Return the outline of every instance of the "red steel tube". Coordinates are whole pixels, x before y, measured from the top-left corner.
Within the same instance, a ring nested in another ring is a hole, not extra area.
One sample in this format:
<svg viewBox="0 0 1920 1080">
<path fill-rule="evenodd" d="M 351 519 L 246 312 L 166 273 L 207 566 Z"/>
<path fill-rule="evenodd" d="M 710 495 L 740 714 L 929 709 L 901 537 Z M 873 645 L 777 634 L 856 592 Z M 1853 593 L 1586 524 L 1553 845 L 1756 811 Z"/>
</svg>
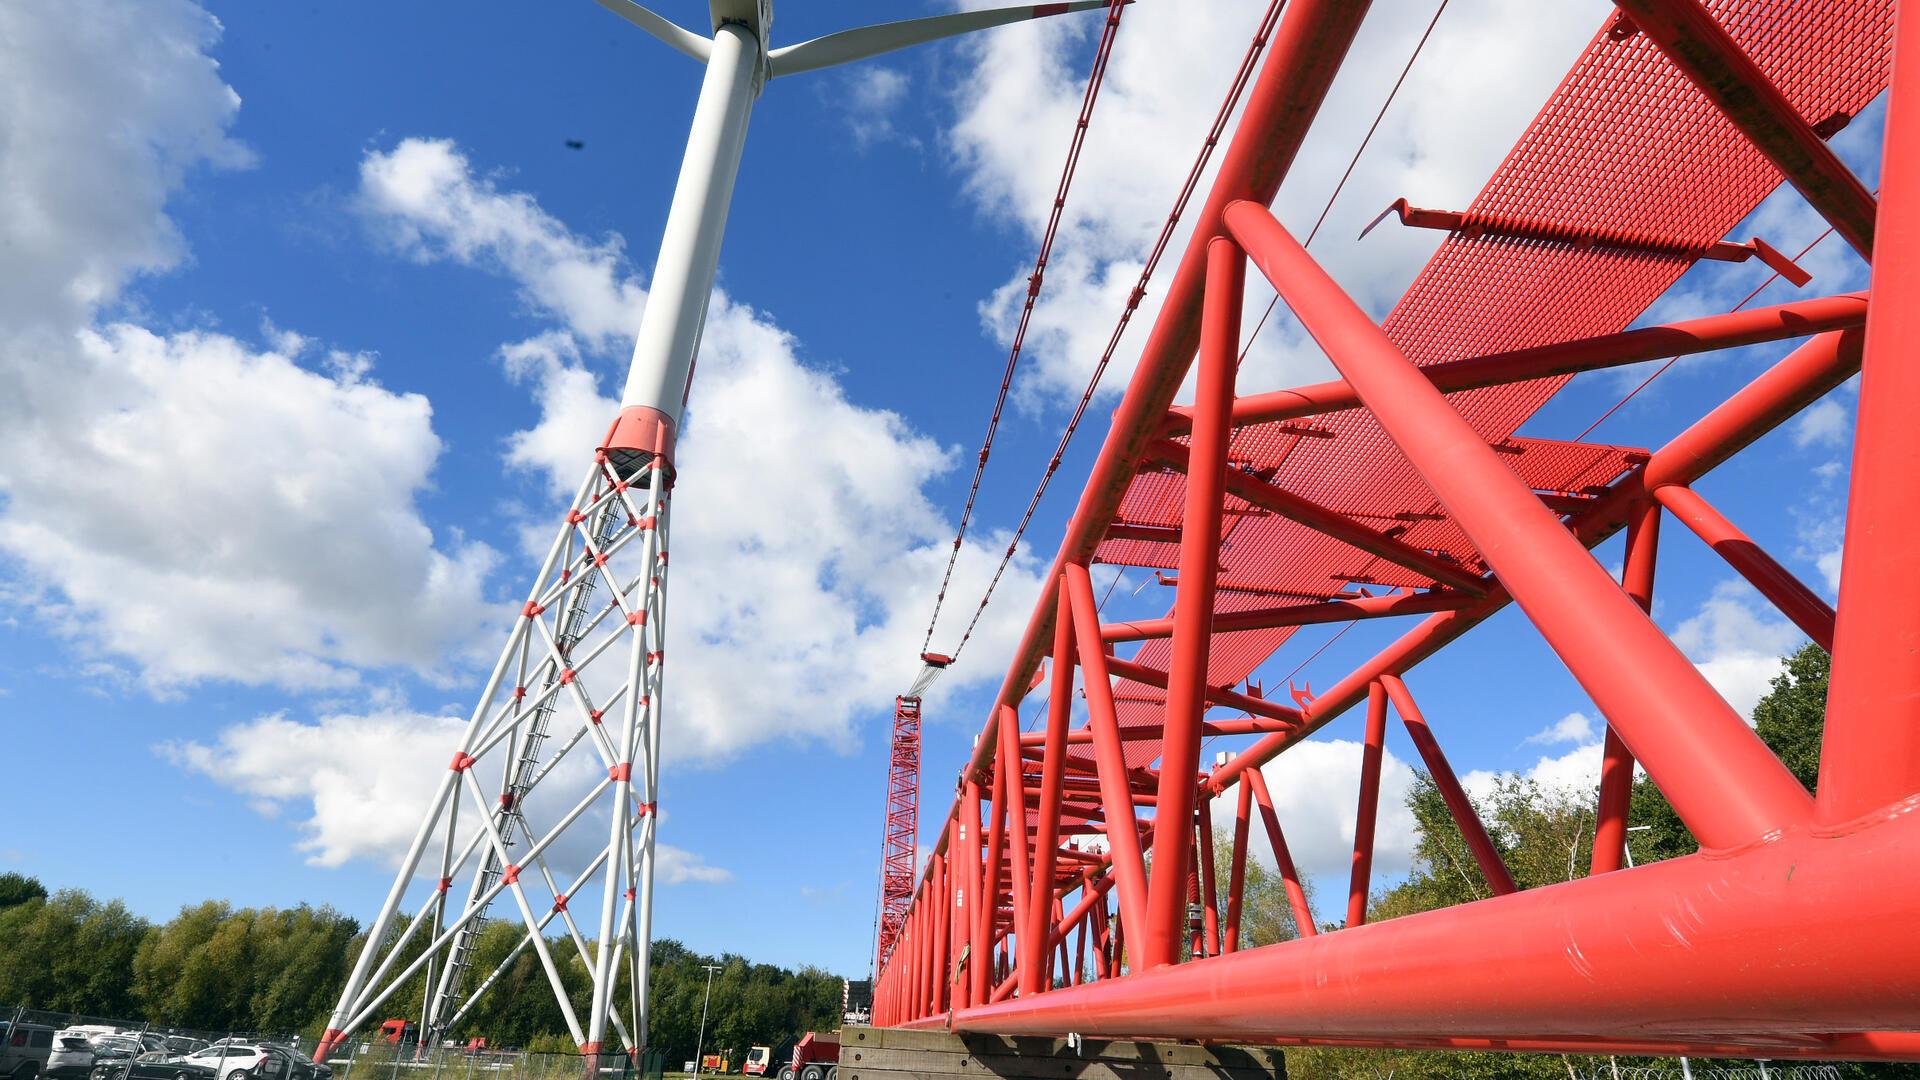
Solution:
<svg viewBox="0 0 1920 1080">
<path fill-rule="evenodd" d="M 990 899 L 982 880 L 983 866 L 981 840 L 981 788 L 978 779 L 970 776 L 964 783 L 960 821 L 962 826 L 953 834 L 962 851 L 962 864 L 966 891 L 964 909 L 967 940 L 963 978 L 960 982 L 961 1008 L 984 1002 L 984 974 L 989 948 L 986 924 L 980 913 Z"/>
<path fill-rule="evenodd" d="M 927 915 L 926 905 L 912 904 L 906 924 L 908 928 L 903 944 L 908 956 L 908 978 L 906 988 L 906 1016 L 916 1018 L 927 1014 L 922 1002 L 924 962 L 922 944 L 922 925 Z"/>
<path fill-rule="evenodd" d="M 948 973 L 952 904 L 950 900 L 949 861 L 945 856 L 937 854 L 929 857 L 934 863 L 937 888 L 929 891 L 928 896 L 934 907 L 934 932 L 930 945 L 933 957 L 930 969 L 931 1011 L 942 1012 L 947 1010 L 946 992 L 951 983 Z"/>
<path fill-rule="evenodd" d="M 1637 505 L 1645 500 L 1643 479 L 1666 483 L 1691 483 L 1845 381 L 1860 368 L 1862 333 L 1857 330 L 1823 333 L 1807 341 L 1656 451 L 1638 476 L 1629 476 L 1568 525 L 1580 543 L 1591 548 L 1631 522 Z M 1423 621 L 1318 697 L 1304 711 L 1307 723 L 1298 729 L 1268 735 L 1213 772 L 1207 787 L 1215 793 L 1223 792 L 1242 771 L 1262 765 L 1284 749 L 1340 715 L 1364 698 L 1369 684 L 1382 673 L 1404 673 L 1503 607 L 1510 599 L 1503 589 L 1462 609 L 1444 612 Z"/>
<path fill-rule="evenodd" d="M 1200 867 L 1200 883 L 1203 907 L 1203 922 L 1209 954 L 1217 955 L 1222 952 L 1217 883 L 1210 800 L 1202 798 L 1196 804 L 1196 838 Z"/>
<path fill-rule="evenodd" d="M 1912 1055 L 1920 1022 L 1920 936 L 1912 933 L 1913 897 L 1920 889 L 1920 816 L 1909 813 L 1826 838 L 1799 831 L 1738 852 L 1698 854 L 1306 939 L 1290 941 L 955 1015 L 954 1029 L 1018 1035 L 1075 1031 L 1087 1036 L 1241 1041 L 1280 1037 L 1330 1037 L 1394 1044 L 1409 1038 L 1523 1039 L 1542 1049 L 1573 1048 L 1583 1039 L 1720 1042 L 1757 1048 L 1769 1058 L 1773 1046 L 1823 1042 L 1834 1032 L 1906 1031 L 1878 1056 Z M 1714 1034 L 1715 1017 L 1742 1017 L 1740 1040 Z M 1437 1007 L 1434 983 L 1408 972 L 1444 972 L 1444 1007 Z"/>
<path fill-rule="evenodd" d="M 1144 866 L 1111 689 L 1111 678 L 1105 649 L 1092 633 L 1079 633 L 1080 628 L 1098 627 L 1097 606 L 1093 600 L 1090 576 L 1084 566 L 1070 564 L 1065 568 L 1063 584 L 1068 594 L 1088 711 L 1088 726 L 1094 730 L 1096 759 L 1100 774 L 1102 803 L 1123 920 L 1131 927 L 1141 926 L 1147 918 L 1148 892 Z"/>
<path fill-rule="evenodd" d="M 1050 966 L 1047 975 L 1047 986 L 1051 986 L 1057 974 L 1062 975 L 1071 970 L 1064 935 L 1063 933 L 1055 942 L 1057 949 L 1049 952 L 1050 964 L 1057 955 L 1058 967 Z M 1052 904 L 1053 918 L 1063 924 L 1065 919 L 1063 899 L 1057 897 Z"/>
<path fill-rule="evenodd" d="M 1073 625 L 1069 614 L 1056 619 L 1051 678 L 1029 902 L 1020 940 L 1019 993 L 1034 994 L 1048 988 L 1044 970 L 1049 936 L 1050 907 L 1036 901 L 1051 894 L 1055 865 L 1074 677 Z M 1007 745 L 1018 747 L 1017 737 Z M 1060 601 L 1064 607 L 1068 602 L 1064 595 Z"/>
<path fill-rule="evenodd" d="M 1202 691 L 1206 702 L 1239 709 L 1254 715 L 1284 723 L 1297 724 L 1303 720 L 1300 710 L 1219 687 L 1203 686 Z M 1109 657 L 1106 666 L 1111 674 L 1147 685 L 1167 689 L 1171 681 L 1171 674 L 1125 660 Z"/>
<path fill-rule="evenodd" d="M 975 924 L 972 986 L 975 1004 L 986 1004 L 994 982 L 992 958 L 997 912 L 1000 905 L 1000 893 L 1007 831 L 1009 780 L 1005 770 L 995 768 L 993 775 L 991 805 L 988 812 L 986 861 L 981 882 L 980 901 L 975 912 Z"/>
<path fill-rule="evenodd" d="M 1237 498 L 1290 519 L 1376 557 L 1433 578 L 1438 583 L 1476 596 L 1485 594 L 1486 584 L 1480 575 L 1422 549 L 1416 548 L 1302 497 L 1234 470 L 1225 477 L 1226 491 Z M 1180 444 L 1165 440 L 1149 448 L 1147 457 L 1185 472 L 1189 453 Z"/>
<path fill-rule="evenodd" d="M 1653 489 L 1653 497 L 1706 543 L 1816 643 L 1832 652 L 1835 616 L 1833 608 L 1763 550 L 1750 537 L 1691 488 L 1679 485 L 1669 485 Z"/>
<path fill-rule="evenodd" d="M 1566 342 L 1421 366 L 1420 373 L 1439 390 L 1448 393 L 1621 366 L 1660 358 L 1690 355 L 1862 326 L 1867 312 L 1866 293 L 1846 293 L 1727 313 Z M 1342 379 L 1238 397 L 1232 409 L 1235 426 L 1310 417 L 1362 405 L 1351 384 Z M 1190 421 L 1184 406 L 1170 410 L 1168 432 L 1183 430 Z"/>
<path fill-rule="evenodd" d="M 1674 484 L 1689 485 L 1758 438 L 1846 381 L 1861 368 L 1864 333 L 1859 330 L 1822 333 L 1804 343 L 1655 452 L 1644 467 L 1643 484 L 1648 490 Z"/>
<path fill-rule="evenodd" d="M 1148 442 L 1155 438 L 1198 346 L 1207 245 L 1225 232 L 1221 212 L 1237 199 L 1271 200 L 1279 189 L 1371 4 L 1366 0 L 1294 0 L 1276 29 L 1265 62 L 1246 96 L 1242 114 L 1202 208 L 1194 218 L 1195 230 L 1170 281 L 1162 305 L 1067 528 L 1061 546 L 1000 691 L 999 704 L 1021 701 L 1050 641 L 1058 576 L 1071 564 L 1087 565 L 1114 519 Z M 992 759 L 995 725 L 989 722 L 975 748 L 972 769 L 981 773 Z"/>
<path fill-rule="evenodd" d="M 1116 941 L 1115 931 L 1116 927 L 1115 919 L 1110 915 L 1108 903 L 1102 902 L 1095 905 L 1092 918 L 1097 929 L 1095 965 L 1095 980 L 1103 980 L 1112 976 L 1116 970 L 1114 945 Z"/>
<path fill-rule="evenodd" d="M 1068 526 L 1055 562 L 1001 687 L 996 704 L 1009 705 L 1022 699 L 1049 641 L 1062 574 L 1070 565 L 1086 565 L 1114 520 L 1147 442 L 1154 438 L 1184 378 L 1198 341 L 1206 246 L 1225 231 L 1221 211 L 1236 198 L 1272 199 L 1285 177 L 1370 6 L 1367 0 L 1295 0 L 1274 32 L 1267 59 L 1247 93 L 1242 114 L 1202 208 L 1194 218 L 1195 230 L 1167 287 L 1166 296 Z M 991 716 L 975 746 L 966 774 L 985 775 L 995 758 L 998 726 Z M 1084 636 L 1098 647 L 1095 617 Z M 943 850 L 950 836 L 943 830 L 934 849 Z"/>
<path fill-rule="evenodd" d="M 1620 869 L 1624 857 L 1635 762 L 1630 751 L 1609 723 L 1606 728 L 1597 801 L 1595 838 L 1590 873 L 1599 874 Z M 1648 498 L 1637 503 L 1627 526 L 1621 588 L 1645 611 L 1650 612 L 1657 556 L 1661 506 Z"/>
<path fill-rule="evenodd" d="M 1253 798 L 1257 803 L 1289 904 L 1294 917 L 1297 933 L 1303 937 L 1316 935 L 1318 932 L 1300 876 L 1292 859 L 1263 774 L 1260 770 L 1255 769 L 1245 773 L 1245 786 L 1251 790 Z"/>
<path fill-rule="evenodd" d="M 1616 0 L 1616 4 L 1776 167 L 1801 194 L 1863 258 L 1873 258 L 1876 209 L 1874 198 L 1783 93 L 1696 0 Z"/>
<path fill-rule="evenodd" d="M 1208 246 L 1200 343 L 1198 349 L 1194 423 L 1190 441 L 1179 569 L 1161 751 L 1161 775 L 1154 821 L 1169 826 L 1157 829 L 1148 888 L 1147 922 L 1137 928 L 1143 968 L 1178 962 L 1180 928 L 1185 910 L 1195 788 L 1192 778 L 1198 767 L 1202 719 L 1209 687 L 1206 681 L 1218 571 L 1224 486 L 1230 430 L 1226 419 L 1233 395 L 1245 277 L 1245 258 L 1231 240 L 1217 237 Z M 1089 638 L 1098 633 L 1097 619 L 1086 623 Z"/>
<path fill-rule="evenodd" d="M 1077 924 L 1074 935 L 1074 952 L 1072 966 L 1072 985 L 1080 985 L 1086 981 L 1085 975 L 1088 920 L 1083 920 Z"/>
<path fill-rule="evenodd" d="M 1379 787 L 1383 761 L 1387 698 L 1382 682 L 1376 681 L 1369 688 L 1353 852 L 1346 927 L 1357 927 L 1365 922 L 1377 821 Z"/>
<path fill-rule="evenodd" d="M 1872 304 L 1866 328 L 1866 357 L 1857 418 L 1833 662 L 1818 788 L 1818 816 L 1823 825 L 1838 827 L 1920 792 L 1920 631 L 1915 621 L 1912 587 L 1920 578 L 1920 552 L 1912 537 L 1920 516 L 1920 495 L 1913 480 L 1920 462 L 1920 429 L 1912 414 L 1920 389 L 1914 358 L 1920 354 L 1920 261 L 1914 254 L 1920 238 L 1920 14 L 1903 4 L 1897 16 L 1894 72 L 1883 152 L 1884 229 L 1890 241 L 1871 274 Z"/>
<path fill-rule="evenodd" d="M 1554 1040 L 1531 1038 L 1395 1038 L 1393 1046 L 1410 1048 L 1564 1054 L 1569 1053 L 1652 1056 L 1741 1057 L 1766 1059 L 1909 1060 L 1920 1058 L 1920 1035 L 1910 1032 L 1864 1032 L 1841 1035 L 1803 1036 L 1791 1040 L 1714 1041 L 1694 1040 L 1689 1041 L 1565 1036 Z M 1378 1042 L 1354 1039 L 1273 1037 L 1262 1042 L 1284 1046 L 1372 1047 Z"/>
<path fill-rule="evenodd" d="M 1012 707 L 1003 706 L 999 709 L 1002 763 L 1009 777 L 1008 796 L 1007 851 L 1014 916 L 1009 932 L 1019 935 L 1028 924 L 1029 911 L 1039 901 L 1030 890 L 1031 879 L 1027 809 L 1021 762 L 1017 751 L 1019 731 L 1018 714 Z M 1021 954 L 1016 950 L 1013 960 L 1017 967 Z"/>
<path fill-rule="evenodd" d="M 1226 221 L 1238 240 L 1416 468 L 1501 581 L 1658 783 L 1703 846 L 1727 849 L 1769 837 L 1810 817 L 1812 803 L 1799 783 L 1693 666 L 1434 388 L 1262 205 L 1240 201 L 1227 209 Z M 1636 672 L 1632 679 L 1618 677 L 1623 663 Z"/>
<path fill-rule="evenodd" d="M 1201 727 L 1205 736 L 1232 736 L 1296 730 L 1300 721 L 1249 717 L 1208 720 Z M 1130 725 L 1119 732 L 1123 742 L 1159 739 L 1160 725 Z M 1066 738 L 1069 745 L 1091 744 L 1094 740 L 1091 728 L 1083 727 L 1070 730 Z M 1044 735 L 1040 733 L 1022 733 L 1023 752 L 1029 747 L 1044 747 Z M 1079 772 L 1091 771 L 1093 767 L 1070 760 L 1066 763 L 1068 770 Z M 1077 790 L 1077 785 L 1068 783 L 1067 790 Z"/>
<path fill-rule="evenodd" d="M 1188 916 L 1181 920 L 1182 926 L 1186 931 L 1185 947 L 1190 958 L 1203 958 L 1207 952 L 1204 934 L 1204 922 L 1196 922 L 1187 913 L 1203 907 L 1201 888 L 1195 868 L 1196 859 L 1190 859 L 1185 891 L 1186 901 L 1182 913 Z M 1190 829 L 1189 847 L 1194 844 Z"/>
<path fill-rule="evenodd" d="M 1859 370 L 1863 335 L 1857 330 L 1823 333 L 1804 343 L 1656 451 L 1639 474 L 1627 477 L 1567 525 L 1582 546 L 1593 547 L 1628 525 L 1648 483 L 1688 485 L 1836 387 Z M 1364 698 L 1369 684 L 1383 673 L 1404 673 L 1499 610 L 1511 599 L 1502 588 L 1487 597 L 1423 621 L 1318 697 L 1303 712 L 1307 722 L 1300 728 L 1268 735 L 1213 772 L 1207 784 L 1211 792 L 1220 793 L 1243 771 L 1264 763 L 1287 747 L 1340 715 Z"/>
<path fill-rule="evenodd" d="M 1449 590 L 1430 590 L 1425 592 L 1402 592 L 1353 600 L 1340 600 L 1229 612 L 1216 612 L 1211 623 L 1214 634 L 1243 630 L 1277 628 L 1455 610 L 1472 602 L 1477 597 Z M 1102 641 L 1115 643 L 1165 638 L 1172 636 L 1173 619 L 1169 617 L 1101 624 Z"/>
<path fill-rule="evenodd" d="M 1082 887 L 1082 895 L 1075 908 L 1063 915 L 1052 930 L 1051 939 L 1056 944 L 1064 941 L 1068 929 L 1081 922 L 1096 905 L 1101 902 L 1116 880 L 1109 872 L 1087 880 Z"/>
<path fill-rule="evenodd" d="M 1222 953 L 1237 951 L 1244 900 L 1243 898 L 1246 876 L 1247 845 L 1249 838 L 1252 791 L 1250 782 L 1238 785 L 1232 851 L 1230 859 L 1229 880 Z"/>
<path fill-rule="evenodd" d="M 1518 887 L 1498 850 L 1493 843 L 1467 794 L 1462 787 L 1412 695 L 1401 679 L 1393 675 L 1382 675 L 1379 682 L 1399 714 L 1491 891 L 1497 896 L 1515 892 Z"/>
</svg>

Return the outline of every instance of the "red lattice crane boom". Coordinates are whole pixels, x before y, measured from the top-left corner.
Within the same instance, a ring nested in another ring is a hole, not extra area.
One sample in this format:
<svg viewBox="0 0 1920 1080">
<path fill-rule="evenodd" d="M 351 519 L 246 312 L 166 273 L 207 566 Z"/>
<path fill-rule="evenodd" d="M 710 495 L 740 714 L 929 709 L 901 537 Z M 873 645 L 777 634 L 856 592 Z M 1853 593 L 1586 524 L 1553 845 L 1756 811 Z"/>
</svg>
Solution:
<svg viewBox="0 0 1920 1080">
<path fill-rule="evenodd" d="M 918 789 L 920 770 L 920 698 L 916 696 L 897 697 L 891 736 L 881 874 L 881 897 L 876 956 L 883 963 L 891 952 L 912 899 L 916 866 Z"/>
<path fill-rule="evenodd" d="M 876 969 L 887 961 L 896 942 L 913 897 L 918 848 L 918 800 L 921 765 L 921 695 L 952 661 L 950 656 L 928 652 L 921 653 L 922 669 L 907 693 L 897 698 L 890 744 L 875 956 Z"/>
</svg>

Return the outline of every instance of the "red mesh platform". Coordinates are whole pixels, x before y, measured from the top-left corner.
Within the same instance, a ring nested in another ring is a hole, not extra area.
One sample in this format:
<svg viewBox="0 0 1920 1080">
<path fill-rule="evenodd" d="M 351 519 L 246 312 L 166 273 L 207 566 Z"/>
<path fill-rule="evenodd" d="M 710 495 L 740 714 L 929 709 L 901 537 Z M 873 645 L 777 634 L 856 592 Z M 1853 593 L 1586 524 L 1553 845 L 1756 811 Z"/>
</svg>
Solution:
<svg viewBox="0 0 1920 1080">
<path fill-rule="evenodd" d="M 1781 182 L 1778 172 L 1647 40 L 1637 32 L 1618 41 L 1602 28 L 1474 202 L 1471 211 L 1676 239 L 1701 248 L 1723 238 Z M 1621 331 L 1691 267 L 1691 259 L 1537 240 L 1451 235 L 1441 246 L 1382 325 L 1407 356 L 1422 365 Z M 1477 569 L 1480 563 L 1419 476 L 1365 410 L 1353 410 L 1313 419 L 1261 425 L 1236 431 L 1230 454 L 1236 465 L 1296 494 Z M 1721 0 L 1707 5 L 1802 114 L 1813 121 L 1862 109 L 1886 85 L 1894 5 L 1888 0 Z M 1293 523 L 1229 501 L 1221 548 L 1221 611 L 1336 597 L 1354 586 L 1428 588 L 1432 580 Z M 1453 405 L 1537 491 L 1578 496 L 1619 476 L 1635 450 L 1519 438 L 1513 434 L 1566 382 L 1558 378 L 1457 393 Z M 1216 686 L 1238 683 L 1286 642 L 1291 628 L 1216 635 L 1208 676 Z M 1133 479 L 1118 520 L 1132 524 L 1179 526 L 1185 478 L 1153 470 Z M 1176 543 L 1112 539 L 1098 547 L 1098 562 L 1169 569 L 1179 561 Z M 1161 691 L 1124 681 L 1116 685 L 1122 725 L 1157 725 Z M 1157 740 L 1128 742 L 1129 765 L 1147 765 L 1160 756 Z M 1165 670 L 1170 646 L 1157 640 L 1141 646 L 1135 660 Z M 1274 388 L 1240 386 L 1242 394 Z"/>
</svg>

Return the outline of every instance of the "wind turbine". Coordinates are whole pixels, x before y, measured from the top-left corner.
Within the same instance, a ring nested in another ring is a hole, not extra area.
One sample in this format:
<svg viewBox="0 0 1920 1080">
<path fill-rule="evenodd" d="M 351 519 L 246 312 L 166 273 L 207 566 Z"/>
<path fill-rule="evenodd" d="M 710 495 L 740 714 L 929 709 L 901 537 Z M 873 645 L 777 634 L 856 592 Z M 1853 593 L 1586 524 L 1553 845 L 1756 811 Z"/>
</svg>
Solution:
<svg viewBox="0 0 1920 1080">
<path fill-rule="evenodd" d="M 452 1028 L 527 948 L 535 951 L 591 1077 L 596 1075 L 610 1022 L 629 1055 L 644 1050 L 663 700 L 669 496 L 675 481 L 673 456 L 753 104 L 770 79 L 818 70 L 981 29 L 1110 5 L 1110 0 L 1083 0 L 956 13 L 852 29 L 771 48 L 772 0 L 709 0 L 711 36 L 691 31 L 630 0 L 596 2 L 706 67 L 617 418 L 604 437 L 533 584 L 354 966 L 315 1053 L 316 1062 L 374 1018 L 404 983 L 425 972 L 419 1037 L 429 1045 Z M 571 752 L 584 745 L 606 772 L 582 801 L 557 806 L 556 824 L 537 834 L 525 815 L 526 799 Z M 467 974 L 492 902 L 509 894 L 527 933 L 491 973 L 469 992 Z M 555 842 L 596 810 L 605 815 L 607 844 L 571 878 L 557 877 L 545 856 Z M 557 920 L 592 978 L 592 1004 L 583 1022 L 574 1010 L 544 929 Z M 573 918 L 571 902 L 600 882 L 592 937 Z M 612 996 L 623 958 L 629 971 L 629 1024 Z M 423 876 L 426 899 L 402 925 L 401 902 Z M 455 878 L 467 879 L 466 902 L 456 909 L 448 901 Z M 564 712 L 578 721 L 564 742 L 552 725 Z M 476 822 L 463 837 L 458 824 L 463 800 Z M 422 873 L 438 838 L 438 874 Z M 482 770 L 499 776 L 489 792 L 478 778 Z"/>
</svg>

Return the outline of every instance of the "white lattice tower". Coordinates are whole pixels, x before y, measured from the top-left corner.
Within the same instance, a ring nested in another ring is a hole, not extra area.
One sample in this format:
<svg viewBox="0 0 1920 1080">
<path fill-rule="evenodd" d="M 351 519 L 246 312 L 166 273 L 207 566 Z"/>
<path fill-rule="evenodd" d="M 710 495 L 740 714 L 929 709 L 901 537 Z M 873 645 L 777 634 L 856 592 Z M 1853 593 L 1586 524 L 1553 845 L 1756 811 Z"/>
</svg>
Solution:
<svg viewBox="0 0 1920 1080">
<path fill-rule="evenodd" d="M 650 938 L 662 698 L 670 471 L 662 453 L 612 445 L 602 448 L 567 512 L 402 864 L 384 924 L 392 924 L 400 895 L 416 888 L 427 896 L 381 956 L 386 925 L 373 927 L 324 1042 L 330 1045 L 376 1018 L 403 984 L 427 971 L 427 1035 L 451 1029 L 505 967 L 529 946 L 537 953 L 572 1035 L 586 1053 L 597 1053 L 609 1024 L 630 1052 L 645 1043 L 646 943 Z M 526 931 L 519 944 L 456 1010 L 473 933 L 496 901 L 507 901 Z M 593 982 L 592 1013 L 576 1016 L 545 932 L 557 919 Z M 594 851 L 557 873 L 548 856 L 565 837 L 569 852 Z M 464 906 L 449 904 L 455 881 L 468 880 Z M 595 919 L 583 930 L 574 911 L 585 900 Z M 623 971 L 631 989 L 624 1004 L 612 999 Z"/>
<path fill-rule="evenodd" d="M 424 973 L 421 1027 L 426 1040 L 452 1030 L 525 948 L 535 950 L 592 1077 L 610 1024 L 630 1055 L 644 1049 L 663 696 L 667 496 L 673 481 L 674 449 L 753 103 L 769 79 L 830 67 L 972 30 L 1113 4 L 1116 0 L 1086 0 L 957 13 L 843 31 L 780 48 L 768 48 L 772 0 L 710 0 L 711 36 L 693 33 L 628 0 L 597 2 L 706 67 L 618 414 L 575 498 L 408 850 L 314 1055 L 318 1061 L 378 1014 L 404 983 Z M 527 932 L 507 960 L 475 984 L 469 968 L 480 929 L 504 893 Z M 584 1021 L 573 1008 L 545 930 L 557 919 L 592 980 L 592 1004 Z M 563 837 L 577 837 L 599 825 L 606 842 L 569 877 L 556 876 L 547 856 Z M 554 778 L 557 766 L 595 756 L 605 775 L 580 793 Z M 592 934 L 581 928 L 573 912 L 577 899 L 598 902 Z M 611 999 L 624 962 L 630 990 L 624 1017 Z M 543 832 L 527 808 L 547 805 L 557 812 Z M 455 880 L 466 880 L 465 900 L 456 911 L 449 902 Z M 410 910 L 402 902 L 418 891 L 426 896 Z M 422 863 L 437 851 L 437 875 Z"/>
</svg>

